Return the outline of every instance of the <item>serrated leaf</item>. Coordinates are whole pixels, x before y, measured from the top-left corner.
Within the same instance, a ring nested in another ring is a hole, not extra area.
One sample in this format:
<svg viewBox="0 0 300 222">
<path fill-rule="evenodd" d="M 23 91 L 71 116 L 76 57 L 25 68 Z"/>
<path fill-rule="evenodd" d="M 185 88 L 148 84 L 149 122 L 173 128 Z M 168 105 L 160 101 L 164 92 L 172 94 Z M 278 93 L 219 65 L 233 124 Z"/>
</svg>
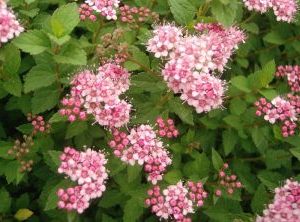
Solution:
<svg viewBox="0 0 300 222">
<path fill-rule="evenodd" d="M 268 171 L 260 171 L 257 176 L 262 183 L 267 187 L 269 188 L 267 189 L 273 190 L 281 184 L 285 177 L 280 174 L 276 172 Z"/>
<path fill-rule="evenodd" d="M 245 76 L 237 76 L 231 79 L 231 84 L 242 91 L 246 92 L 247 93 L 251 92 L 251 88 L 250 90 L 247 79 Z"/>
<path fill-rule="evenodd" d="M 13 147 L 13 143 L 4 141 L 0 141 L 0 158 L 7 159 L 13 159 L 13 156 L 8 154 L 8 150 L 12 148 Z"/>
<path fill-rule="evenodd" d="M 169 6 L 170 4 L 170 9 L 175 19 L 178 23 L 182 25 L 186 25 L 190 23 L 193 19 L 197 11 L 193 4 L 192 4 L 187 0 L 168 0 Z"/>
<path fill-rule="evenodd" d="M 136 179 L 141 175 L 141 170 L 143 169 L 139 166 L 128 166 L 127 169 L 128 179 L 128 183 L 130 183 L 134 181 Z"/>
<path fill-rule="evenodd" d="M 224 163 L 219 153 L 214 149 L 212 149 L 212 161 L 213 165 L 216 170 L 220 170 L 222 167 Z"/>
<path fill-rule="evenodd" d="M 275 73 L 276 69 L 276 65 L 274 59 L 263 66 L 262 70 L 258 73 L 259 77 L 260 78 L 258 78 L 262 87 L 266 87 L 274 78 Z"/>
<path fill-rule="evenodd" d="M 69 139 L 87 130 L 88 129 L 87 122 L 75 121 L 77 122 L 74 122 L 70 124 L 69 125 L 67 129 L 66 135 L 65 138 L 68 139 Z"/>
<path fill-rule="evenodd" d="M 190 178 L 191 178 L 196 181 L 197 180 L 199 180 L 205 178 L 208 174 L 209 173 L 211 164 L 210 161 L 204 153 L 203 153 L 199 155 L 198 154 L 194 161 L 190 161 L 185 164 L 183 168 L 183 170 L 184 174 Z"/>
<path fill-rule="evenodd" d="M 54 56 L 55 61 L 58 63 L 66 64 L 79 65 L 86 65 L 87 63 L 87 56 L 85 51 L 84 50 L 77 47 L 69 44 L 69 45 L 65 47 L 61 50 L 60 54 Z"/>
<path fill-rule="evenodd" d="M 164 175 L 164 180 L 170 184 L 176 184 L 178 182 L 182 179 L 182 174 L 180 170 L 172 170 L 170 171 Z"/>
<path fill-rule="evenodd" d="M 240 115 L 246 111 L 247 105 L 245 101 L 241 99 L 237 98 L 233 99 L 232 99 L 230 103 L 230 110 L 232 114 L 236 115 Z"/>
<path fill-rule="evenodd" d="M 14 46 L 15 45 L 23 51 L 31 54 L 34 55 L 41 53 L 46 50 L 49 49 L 50 49 L 51 45 L 50 41 L 46 34 L 43 32 L 39 30 L 28 30 L 27 32 L 23 33 L 17 38 L 13 41 Z"/>
<path fill-rule="evenodd" d="M 214 15 L 218 22 L 222 23 L 223 25 L 228 26 L 232 25 L 236 16 L 237 9 L 238 3 L 236 0 L 232 0 L 227 4 L 225 4 L 218 0 L 214 0 L 213 2 L 212 0 L 212 5 L 211 10 L 213 15 Z"/>
<path fill-rule="evenodd" d="M 55 10 L 55 11 L 51 17 L 51 20 L 50 20 L 52 31 L 56 37 L 61 37 L 68 34 L 72 32 L 72 31 L 80 21 L 79 18 L 78 8 L 76 3 L 70 3 L 62 6 Z"/>
<path fill-rule="evenodd" d="M 20 75 L 18 73 L 20 66 L 21 62 L 21 58 L 20 51 L 12 44 L 8 44 L 4 49 L 5 58 L 4 60 L 3 67 L 4 75 L 9 77 L 12 76 L 16 75 L 16 76 Z"/>
<path fill-rule="evenodd" d="M 263 184 L 260 184 L 255 193 L 251 202 L 251 209 L 252 209 L 254 213 L 258 214 L 262 213 L 262 212 L 265 207 L 265 206 L 268 202 L 269 198 L 268 199 L 268 194 Z"/>
<path fill-rule="evenodd" d="M 32 105 L 32 110 L 33 114 L 35 114 L 43 112 L 49 110 L 58 104 L 59 100 L 59 92 L 56 88 L 52 87 L 48 87 L 50 88 L 43 88 L 34 92 L 34 95 L 31 101 Z"/>
<path fill-rule="evenodd" d="M 191 111 L 190 107 L 186 107 L 186 105 L 182 104 L 182 101 L 178 98 L 176 97 L 170 100 L 169 99 L 170 112 L 173 112 L 177 114 L 182 121 L 188 124 L 193 125 L 194 125 L 192 109 Z"/>
<path fill-rule="evenodd" d="M 20 169 L 21 166 L 19 162 L 17 161 L 10 161 L 9 163 L 5 165 L 4 173 L 8 184 L 12 183 L 13 181 L 15 184 L 19 184 L 23 177 L 24 177 L 24 173 L 20 173 L 19 169 Z"/>
<path fill-rule="evenodd" d="M 227 130 L 223 131 L 222 137 L 223 141 L 223 145 L 225 154 L 226 155 L 230 154 L 234 149 L 236 144 L 237 144 L 238 139 L 238 135 L 232 130 Z"/>
<path fill-rule="evenodd" d="M 138 201 L 134 198 L 133 198 L 129 200 L 125 203 L 124 210 L 123 222 L 129 222 L 138 221 L 138 219 L 143 213 L 143 208 L 140 206 Z"/>
<path fill-rule="evenodd" d="M 268 142 L 266 137 L 265 134 L 265 128 L 262 128 L 256 127 L 252 129 L 251 132 L 252 139 L 257 148 L 259 149 L 261 153 L 264 153 L 264 150 L 266 150 L 268 146 Z"/>
<path fill-rule="evenodd" d="M 67 121 L 68 118 L 65 116 L 60 115 L 59 113 L 55 113 L 49 120 L 49 123 L 52 123 L 63 122 Z"/>
<path fill-rule="evenodd" d="M 50 150 L 50 151 L 44 153 L 44 160 L 45 162 L 50 168 L 52 170 L 55 172 L 57 172 L 57 170 L 60 164 L 60 158 L 59 158 L 62 153 L 61 151 Z"/>
<path fill-rule="evenodd" d="M 280 33 L 281 32 L 276 31 L 272 31 L 269 33 L 263 38 L 265 42 L 266 42 L 279 45 L 282 44 L 286 43 L 285 42 L 285 40 Z"/>
<path fill-rule="evenodd" d="M 44 87 L 48 86 L 55 82 L 56 78 L 56 76 L 54 72 L 51 68 L 51 67 L 44 65 L 36 65 L 38 66 L 34 66 L 27 74 L 25 78 L 24 91 L 26 93 Z"/>
<path fill-rule="evenodd" d="M 22 87 L 22 83 L 20 77 L 16 74 L 12 75 L 11 75 L 5 79 L 2 83 L 3 88 L 9 93 L 15 96 L 20 97 L 21 95 Z"/>
</svg>

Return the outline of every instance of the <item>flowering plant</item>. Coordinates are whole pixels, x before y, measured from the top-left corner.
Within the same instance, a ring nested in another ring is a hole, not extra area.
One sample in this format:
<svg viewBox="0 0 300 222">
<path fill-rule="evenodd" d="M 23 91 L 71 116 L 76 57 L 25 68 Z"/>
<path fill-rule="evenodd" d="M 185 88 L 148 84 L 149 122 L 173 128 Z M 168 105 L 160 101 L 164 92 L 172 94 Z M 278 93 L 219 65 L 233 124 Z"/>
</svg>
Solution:
<svg viewBox="0 0 300 222">
<path fill-rule="evenodd" d="M 95 221 L 112 222 L 116 221 L 133 222 L 169 221 L 184 222 L 200 221 L 225 222 L 239 221 L 276 222 L 300 222 L 300 187 L 299 183 L 300 137 L 299 123 L 300 107 L 300 41 L 298 4 L 297 0 L 50 0 L 0 0 L 0 221 L 68 221 L 72 222 Z"/>
</svg>

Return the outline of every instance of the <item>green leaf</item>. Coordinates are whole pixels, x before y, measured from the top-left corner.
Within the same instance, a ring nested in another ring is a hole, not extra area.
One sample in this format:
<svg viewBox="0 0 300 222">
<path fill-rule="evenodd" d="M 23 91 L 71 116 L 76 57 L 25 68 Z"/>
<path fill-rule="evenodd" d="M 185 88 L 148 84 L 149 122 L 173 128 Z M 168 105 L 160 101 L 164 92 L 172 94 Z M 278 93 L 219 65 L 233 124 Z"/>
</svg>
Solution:
<svg viewBox="0 0 300 222">
<path fill-rule="evenodd" d="M 71 44 L 68 44 L 67 46 L 63 48 L 60 52 L 60 54 L 54 56 L 55 61 L 58 63 L 66 64 L 79 65 L 86 65 L 87 63 L 87 57 L 86 52 L 82 49 L 78 48 L 78 47 Z"/>
<path fill-rule="evenodd" d="M 1 188 L 0 191 L 0 213 L 5 213 L 9 211 L 11 204 L 11 198 L 8 192 L 3 188 Z"/>
<path fill-rule="evenodd" d="M 49 166 L 52 171 L 57 172 L 57 170 L 60 164 L 60 158 L 59 158 L 62 153 L 61 151 L 50 150 L 50 151 L 43 153 L 44 157 L 44 159 L 45 163 Z"/>
<path fill-rule="evenodd" d="M 159 78 L 155 78 L 149 74 L 145 73 L 141 73 L 131 77 L 131 82 L 132 88 L 131 86 L 130 93 L 133 94 L 139 94 L 142 92 L 140 91 L 145 91 L 153 93 L 157 93 L 162 92 L 166 90 L 166 84 L 158 79 Z"/>
<path fill-rule="evenodd" d="M 164 179 L 164 180 L 170 184 L 175 184 L 181 180 L 182 179 L 182 175 L 181 171 L 177 170 L 173 170 L 169 171 L 169 172 L 165 174 Z"/>
<path fill-rule="evenodd" d="M 19 209 L 15 215 L 14 216 L 18 221 L 22 221 L 26 220 L 32 216 L 33 214 L 33 212 L 31 210 L 27 209 Z"/>
<path fill-rule="evenodd" d="M 121 204 L 129 198 L 118 190 L 112 189 L 114 190 L 109 190 L 105 191 L 105 192 L 99 203 L 99 206 L 104 208 L 108 208 Z"/>
<path fill-rule="evenodd" d="M 268 147 L 268 141 L 266 137 L 266 128 L 262 128 L 256 127 L 252 129 L 251 133 L 252 139 L 257 148 L 259 149 L 261 153 L 264 153 L 264 149 L 265 151 Z"/>
<path fill-rule="evenodd" d="M 65 138 L 68 139 L 72 138 L 73 137 L 82 133 L 88 129 L 88 127 L 87 122 L 77 121 L 76 121 L 72 123 L 68 125 L 68 126 Z"/>
<path fill-rule="evenodd" d="M 262 70 L 258 73 L 259 77 L 258 79 L 262 87 L 266 87 L 274 78 L 274 76 L 276 69 L 276 65 L 274 59 L 263 66 Z"/>
<path fill-rule="evenodd" d="M 247 105 L 245 101 L 241 99 L 237 98 L 233 99 L 232 99 L 230 103 L 230 109 L 231 113 L 236 115 L 240 115 L 246 111 Z"/>
<path fill-rule="evenodd" d="M 256 34 L 260 33 L 259 32 L 259 28 L 257 24 L 253 23 L 243 23 L 241 26 L 241 28 L 245 29 L 246 31 Z"/>
<path fill-rule="evenodd" d="M 143 214 L 143 209 L 140 205 L 138 201 L 134 198 L 133 198 L 129 200 L 125 203 L 124 210 L 123 222 L 131 222 L 138 221 L 139 217 Z"/>
<path fill-rule="evenodd" d="M 242 127 L 241 120 L 239 116 L 233 115 L 229 115 L 227 116 L 222 120 L 225 122 L 225 123 L 232 127 L 236 129 L 241 129 Z"/>
<path fill-rule="evenodd" d="M 59 100 L 59 91 L 54 87 L 50 87 L 48 88 L 43 88 L 34 92 L 34 95 L 31 102 L 32 104 L 32 110 L 33 114 L 35 114 L 43 112 L 49 110 L 58 104 Z"/>
<path fill-rule="evenodd" d="M 170 112 L 173 112 L 177 114 L 182 121 L 188 124 L 193 125 L 194 125 L 192 109 L 191 108 L 186 106 L 187 105 L 182 104 L 182 102 L 179 98 L 175 97 L 169 101 Z"/>
<path fill-rule="evenodd" d="M 294 157 L 296 157 L 300 162 L 300 148 L 295 148 L 288 150 L 291 152 Z"/>
<path fill-rule="evenodd" d="M 265 162 L 267 166 L 268 169 L 277 169 L 281 167 L 285 167 L 290 168 L 290 160 L 291 156 L 290 153 L 284 150 L 268 150 L 266 154 Z"/>
<path fill-rule="evenodd" d="M 21 57 L 20 52 L 14 45 L 10 44 L 8 44 L 4 49 L 5 57 L 4 64 L 3 62 L 3 67 L 4 75 L 11 76 L 18 76 L 19 73 L 18 72 L 20 67 L 21 61 Z"/>
<path fill-rule="evenodd" d="M 26 93 L 44 87 L 48 86 L 55 82 L 56 78 L 56 76 L 53 70 L 47 65 L 36 65 L 38 66 L 34 66 L 27 74 L 25 78 L 24 91 Z"/>
<path fill-rule="evenodd" d="M 20 169 L 21 166 L 19 162 L 15 160 L 16 161 L 11 161 L 7 164 L 5 165 L 4 172 L 8 185 L 9 184 L 13 182 L 15 182 L 15 184 L 19 184 L 19 183 L 22 179 L 24 175 L 24 173 L 20 173 L 19 169 Z"/>
<path fill-rule="evenodd" d="M 47 198 L 45 202 L 45 205 L 44 210 L 46 211 L 54 209 L 57 207 L 58 198 L 57 194 L 57 190 L 60 188 L 64 187 L 66 185 L 67 181 L 63 180 L 56 184 L 55 186 L 47 188 L 46 193 L 47 191 Z"/>
<path fill-rule="evenodd" d="M 150 64 L 149 57 L 143 52 L 138 48 L 133 46 L 132 45 L 129 49 L 130 52 L 132 56 L 131 57 L 124 65 L 127 70 L 132 71 L 139 70 L 143 70 L 145 66 L 146 69 L 150 69 Z"/>
<path fill-rule="evenodd" d="M 232 130 L 227 130 L 223 131 L 222 137 L 223 141 L 223 145 L 225 154 L 226 155 L 230 154 L 234 149 L 236 144 L 237 144 L 238 139 L 238 135 Z"/>
<path fill-rule="evenodd" d="M 280 174 L 276 172 L 268 171 L 264 170 L 266 171 L 263 171 L 259 172 L 257 176 L 262 183 L 267 187 L 269 188 L 267 189 L 273 190 L 280 185 L 285 178 L 285 177 Z"/>
<path fill-rule="evenodd" d="M 33 127 L 31 123 L 26 123 L 28 124 L 23 124 L 17 127 L 18 131 L 23 132 L 21 133 L 26 134 L 28 135 L 32 133 L 33 129 Z"/>
<path fill-rule="evenodd" d="M 55 10 L 55 11 L 52 16 L 50 21 L 51 25 L 52 31 L 56 37 L 61 37 L 68 34 L 72 32 L 72 30 L 76 27 L 80 20 L 79 19 L 78 7 L 76 3 L 71 3 L 64 5 Z"/>
<path fill-rule="evenodd" d="M 269 33 L 263 38 L 265 42 L 271 43 L 273 44 L 280 45 L 285 43 L 285 39 L 282 36 L 280 32 L 276 31 L 272 31 Z"/>
<path fill-rule="evenodd" d="M 67 121 L 67 117 L 65 116 L 60 115 L 59 113 L 55 113 L 49 120 L 49 123 L 52 123 L 63 122 Z"/>
<path fill-rule="evenodd" d="M 23 51 L 29 53 L 33 55 L 39 54 L 45 51 L 46 50 L 51 48 L 51 43 L 49 39 L 45 33 L 39 30 L 30 30 L 26 32 L 21 34 L 20 36 L 13 41 L 14 46 L 15 45 Z"/>
<path fill-rule="evenodd" d="M 13 143 L 4 141 L 0 141 L 0 158 L 7 159 L 13 159 L 13 156 L 8 154 L 8 150 L 9 150 L 13 147 Z"/>
<path fill-rule="evenodd" d="M 264 185 L 262 184 L 260 184 L 255 193 L 253 198 L 251 202 L 251 209 L 252 209 L 254 213 L 259 214 L 263 213 L 262 212 L 269 200 L 267 191 L 266 190 Z"/>
<path fill-rule="evenodd" d="M 136 179 L 141 175 L 141 170 L 143 169 L 139 166 L 128 166 L 127 169 L 128 179 L 128 183 L 130 183 L 134 181 Z"/>
<path fill-rule="evenodd" d="M 251 88 L 250 90 L 247 79 L 245 76 L 237 76 L 231 79 L 231 84 L 240 90 L 243 91 L 247 93 L 251 92 Z"/>
<path fill-rule="evenodd" d="M 212 149 L 212 161 L 213 165 L 216 170 L 220 170 L 223 167 L 224 163 L 221 157 L 218 152 L 214 149 Z"/>
<path fill-rule="evenodd" d="M 213 15 L 214 15 L 218 22 L 219 22 L 225 26 L 229 26 L 232 25 L 236 16 L 237 8 L 238 4 L 236 0 L 230 0 L 228 4 L 224 4 L 220 1 L 218 0 L 214 0 L 213 2 L 212 0 L 211 11 Z"/>
<path fill-rule="evenodd" d="M 16 74 L 12 75 L 11 74 L 8 78 L 3 81 L 2 80 L 2 85 L 5 90 L 9 93 L 15 96 L 20 97 L 21 95 L 22 87 L 22 83 L 20 77 Z"/>
<path fill-rule="evenodd" d="M 171 11 L 176 21 L 177 22 L 182 25 L 188 25 L 193 19 L 197 11 L 193 4 L 189 3 L 191 2 L 187 0 L 168 0 L 168 1 L 170 8 Z"/>
<path fill-rule="evenodd" d="M 190 178 L 194 180 L 199 180 L 205 178 L 209 174 L 211 163 L 210 165 L 210 161 L 204 153 L 197 155 L 196 159 L 194 161 L 190 161 L 185 164 L 183 170 L 184 174 Z"/>
</svg>

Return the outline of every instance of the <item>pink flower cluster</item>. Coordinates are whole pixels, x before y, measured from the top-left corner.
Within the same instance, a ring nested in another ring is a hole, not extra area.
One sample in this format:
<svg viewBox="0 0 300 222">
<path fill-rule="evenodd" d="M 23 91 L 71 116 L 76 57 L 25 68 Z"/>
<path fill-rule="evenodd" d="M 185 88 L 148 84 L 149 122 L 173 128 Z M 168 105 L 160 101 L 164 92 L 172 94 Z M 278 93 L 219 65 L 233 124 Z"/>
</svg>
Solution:
<svg viewBox="0 0 300 222">
<path fill-rule="evenodd" d="M 97 17 L 93 14 L 94 10 L 92 7 L 87 4 L 81 4 L 78 10 L 80 15 L 80 19 L 84 21 L 84 20 L 88 19 L 94 22 L 95 21 L 97 20 Z"/>
<path fill-rule="evenodd" d="M 108 63 L 98 68 L 96 75 L 91 70 L 85 70 L 76 74 L 71 82 L 71 87 L 70 96 L 65 97 L 61 102 L 64 107 L 60 110 L 60 114 L 64 116 L 68 116 L 69 121 L 72 122 L 77 119 L 84 120 L 87 118 L 87 113 L 93 116 L 96 122 L 103 126 L 106 126 L 110 128 L 120 127 L 128 123 L 130 117 L 131 105 L 124 100 L 120 99 L 121 94 L 128 90 L 130 83 L 129 79 L 130 75 L 125 69 L 118 65 L 112 63 Z"/>
<path fill-rule="evenodd" d="M 256 222 L 300 222 L 300 185 L 298 182 L 291 180 L 286 180 L 285 184 L 281 187 L 275 189 L 275 194 L 273 202 L 269 204 L 268 208 L 263 211 L 263 216 L 257 216 Z"/>
<path fill-rule="evenodd" d="M 242 188 L 242 184 L 238 179 L 237 181 L 237 177 L 235 174 L 231 174 L 231 173 L 229 170 L 229 165 L 226 163 L 225 162 L 223 166 L 220 170 L 218 176 L 219 184 L 220 186 L 221 187 L 215 190 L 215 195 L 219 197 L 222 195 L 222 190 L 220 188 L 226 188 L 228 194 L 230 195 L 233 194 L 236 189 L 238 189 Z"/>
<path fill-rule="evenodd" d="M 38 133 L 39 132 L 43 133 L 44 132 L 49 132 L 50 130 L 50 126 L 51 128 L 50 124 L 45 122 L 44 117 L 39 115 L 40 116 L 33 115 L 29 113 L 27 116 L 27 120 L 30 121 L 34 129 L 33 128 L 33 133 L 34 135 Z"/>
<path fill-rule="evenodd" d="M 231 55 L 239 43 L 244 41 L 245 37 L 244 33 L 236 27 L 224 28 L 218 24 L 205 24 L 199 23 L 194 27 L 202 34 L 196 36 L 186 35 L 184 36 L 181 29 L 173 25 L 168 24 L 156 27 L 153 32 L 153 36 L 148 42 L 147 50 L 151 52 L 158 58 L 163 57 L 167 57 L 168 61 L 162 71 L 163 76 L 169 87 L 176 93 L 181 93 L 181 99 L 194 107 L 198 113 L 207 112 L 213 109 L 219 108 L 222 104 L 224 94 L 226 89 L 225 82 L 211 74 L 215 71 L 222 72 Z"/>
<path fill-rule="evenodd" d="M 159 116 L 156 120 L 156 123 L 158 127 L 158 135 L 161 137 L 173 138 L 174 136 L 175 138 L 179 135 L 179 131 L 176 128 L 174 124 L 174 121 L 171 119 L 170 118 L 165 121 L 160 117 Z"/>
<path fill-rule="evenodd" d="M 164 173 L 168 165 L 170 165 L 172 161 L 169 156 L 168 152 L 161 141 L 157 138 L 156 133 L 153 128 L 149 125 L 141 125 L 131 130 L 129 135 L 116 129 L 112 130 L 113 138 L 109 143 L 109 146 L 114 150 L 114 154 L 118 157 L 124 162 L 128 164 L 133 165 L 137 164 L 143 166 L 145 171 L 148 175 L 147 179 L 153 184 L 157 184 L 157 181 L 162 180 L 163 173 Z"/>
<path fill-rule="evenodd" d="M 108 20 L 115 20 L 117 19 L 116 10 L 119 6 L 120 2 L 120 0 L 85 0 L 85 3 L 92 7 L 96 12 L 98 12 Z"/>
<path fill-rule="evenodd" d="M 85 152 L 80 152 L 70 147 L 66 147 L 63 154 L 60 157 L 61 163 L 58 169 L 58 173 L 67 175 L 72 181 L 76 181 L 79 185 L 65 189 L 60 188 L 57 192 L 58 198 L 59 196 L 58 206 L 60 209 L 64 209 L 68 211 L 76 210 L 79 213 L 83 213 L 85 209 L 89 208 L 89 202 L 93 199 L 101 197 L 106 188 L 105 184 L 108 177 L 107 171 L 105 167 L 107 161 L 103 153 L 94 151 L 88 148 Z"/>
<path fill-rule="evenodd" d="M 300 113 L 300 97 L 292 95 L 293 94 L 288 94 L 286 100 L 278 96 L 271 101 L 271 103 L 264 98 L 260 98 L 255 104 L 257 108 L 256 115 L 259 116 L 264 116 L 264 119 L 272 124 L 277 122 L 281 122 L 282 124 L 281 128 L 283 137 L 293 136 L 297 127 L 296 122 Z"/>
<path fill-rule="evenodd" d="M 9 41 L 11 39 L 20 35 L 20 33 L 24 31 L 24 28 L 21 26 L 14 13 L 11 9 L 9 9 L 4 1 L 0 1 L 0 43 L 5 43 Z"/>
<path fill-rule="evenodd" d="M 148 20 L 158 20 L 159 16 L 157 13 L 153 12 L 148 8 L 146 7 L 130 7 L 130 6 L 125 4 L 124 6 L 120 7 L 121 20 L 122 22 L 131 24 L 134 23 L 139 23 L 144 22 Z"/>
<path fill-rule="evenodd" d="M 297 65 L 293 66 L 287 65 L 285 66 L 279 66 L 277 69 L 276 76 L 279 77 L 286 77 L 288 81 L 288 83 L 291 89 L 291 91 L 296 92 L 300 92 L 300 66 Z"/>
<path fill-rule="evenodd" d="M 296 0 L 243 0 L 244 3 L 247 8 L 252 11 L 252 10 L 257 11 L 261 13 L 265 13 L 268 9 L 273 9 L 275 15 L 277 19 L 277 21 L 284 21 L 289 23 L 293 21 L 298 8 Z"/>
<path fill-rule="evenodd" d="M 151 207 L 152 212 L 161 219 L 170 220 L 178 222 L 191 222 L 191 218 L 189 218 L 187 214 L 194 213 L 194 207 L 202 207 L 204 203 L 204 199 L 208 196 L 207 192 L 203 188 L 203 184 L 200 182 L 195 183 L 193 182 L 189 182 L 185 186 L 181 181 L 174 185 L 169 186 L 161 192 L 160 186 L 155 186 L 151 189 L 148 190 L 148 197 L 145 202 L 148 207 Z"/>
</svg>

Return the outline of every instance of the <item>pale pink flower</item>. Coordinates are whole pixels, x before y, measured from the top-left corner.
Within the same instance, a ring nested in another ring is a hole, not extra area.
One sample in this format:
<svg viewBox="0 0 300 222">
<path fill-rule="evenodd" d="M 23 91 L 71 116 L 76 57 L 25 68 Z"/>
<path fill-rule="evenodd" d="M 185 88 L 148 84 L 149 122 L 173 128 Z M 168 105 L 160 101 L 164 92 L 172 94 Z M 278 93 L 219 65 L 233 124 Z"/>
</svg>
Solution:
<svg viewBox="0 0 300 222">
<path fill-rule="evenodd" d="M 276 17 L 277 21 L 284 21 L 289 23 L 293 21 L 298 8 L 296 0 L 243 0 L 244 3 L 248 10 L 252 10 L 257 11 L 261 13 L 265 13 L 268 9 L 273 9 L 274 13 Z"/>
<path fill-rule="evenodd" d="M 1 1 L 0 4 L 0 43 L 5 43 L 14 38 L 20 35 L 20 33 L 24 31 L 24 28 L 21 26 L 14 13 L 11 9 L 9 9 L 4 1 Z"/>
<path fill-rule="evenodd" d="M 256 222 L 296 222 L 300 221 L 300 185 L 298 182 L 291 180 L 286 180 L 285 184 L 281 187 L 275 189 L 275 194 L 273 202 L 263 211 L 263 216 L 259 216 L 256 218 Z"/>
<path fill-rule="evenodd" d="M 170 24 L 160 26 L 156 26 L 154 30 L 153 31 L 153 37 L 149 39 L 148 43 L 147 44 L 147 50 L 150 52 L 154 53 L 155 57 L 159 58 L 162 57 L 166 57 L 170 54 L 168 53 L 175 48 L 176 43 L 180 42 L 182 35 L 182 30 L 175 26 Z"/>
<path fill-rule="evenodd" d="M 85 120 L 88 114 L 92 115 L 97 123 L 103 126 L 106 126 L 110 128 L 119 127 L 128 124 L 130 117 L 131 105 L 124 100 L 120 100 L 120 96 L 129 89 L 130 81 L 130 75 L 128 71 L 120 66 L 113 63 L 108 63 L 98 68 L 98 69 L 96 74 L 89 70 L 85 70 L 78 73 L 72 78 L 71 85 L 70 96 L 63 99 L 62 104 L 64 107 L 60 110 L 60 114 L 64 116 L 68 116 L 69 121 L 73 123 L 76 119 Z"/>
<path fill-rule="evenodd" d="M 203 188 L 203 186 L 201 182 L 194 183 L 189 181 L 186 185 L 180 181 L 174 185 L 170 185 L 165 189 L 161 193 L 161 189 L 159 186 L 155 186 L 151 189 L 148 190 L 148 197 L 145 201 L 145 204 L 150 207 L 152 212 L 161 219 L 179 222 L 192 222 L 188 215 L 195 212 L 194 208 L 198 207 L 202 207 L 207 196 L 207 192 Z"/>
<path fill-rule="evenodd" d="M 69 147 L 66 147 L 60 157 L 61 162 L 58 169 L 58 173 L 67 175 L 70 179 L 78 183 L 78 186 L 72 187 L 65 189 L 60 188 L 57 192 L 58 198 L 59 196 L 58 206 L 60 209 L 64 209 L 68 211 L 75 210 L 79 213 L 83 213 L 90 205 L 90 200 L 101 197 L 103 193 L 106 189 L 105 184 L 108 177 L 107 171 L 105 167 L 107 160 L 102 152 L 98 151 L 99 152 L 94 151 L 89 148 L 84 152 L 79 152 L 73 148 Z"/>
<path fill-rule="evenodd" d="M 126 133 L 115 130 L 113 132 L 113 139 L 109 142 L 109 146 L 114 150 L 114 154 L 118 157 L 124 162 L 130 165 L 134 165 L 137 164 L 143 166 L 144 170 L 147 174 L 147 178 L 152 184 L 156 184 L 160 180 L 162 180 L 162 176 L 166 169 L 171 163 L 172 161 L 169 156 L 169 153 L 162 143 L 157 137 L 155 130 L 149 125 L 141 125 L 131 130 L 129 136 Z"/>
<path fill-rule="evenodd" d="M 98 12 L 108 20 L 115 20 L 117 19 L 116 10 L 119 8 L 120 0 L 85 0 L 85 4 L 86 3 L 91 6 L 94 10 Z"/>
</svg>

